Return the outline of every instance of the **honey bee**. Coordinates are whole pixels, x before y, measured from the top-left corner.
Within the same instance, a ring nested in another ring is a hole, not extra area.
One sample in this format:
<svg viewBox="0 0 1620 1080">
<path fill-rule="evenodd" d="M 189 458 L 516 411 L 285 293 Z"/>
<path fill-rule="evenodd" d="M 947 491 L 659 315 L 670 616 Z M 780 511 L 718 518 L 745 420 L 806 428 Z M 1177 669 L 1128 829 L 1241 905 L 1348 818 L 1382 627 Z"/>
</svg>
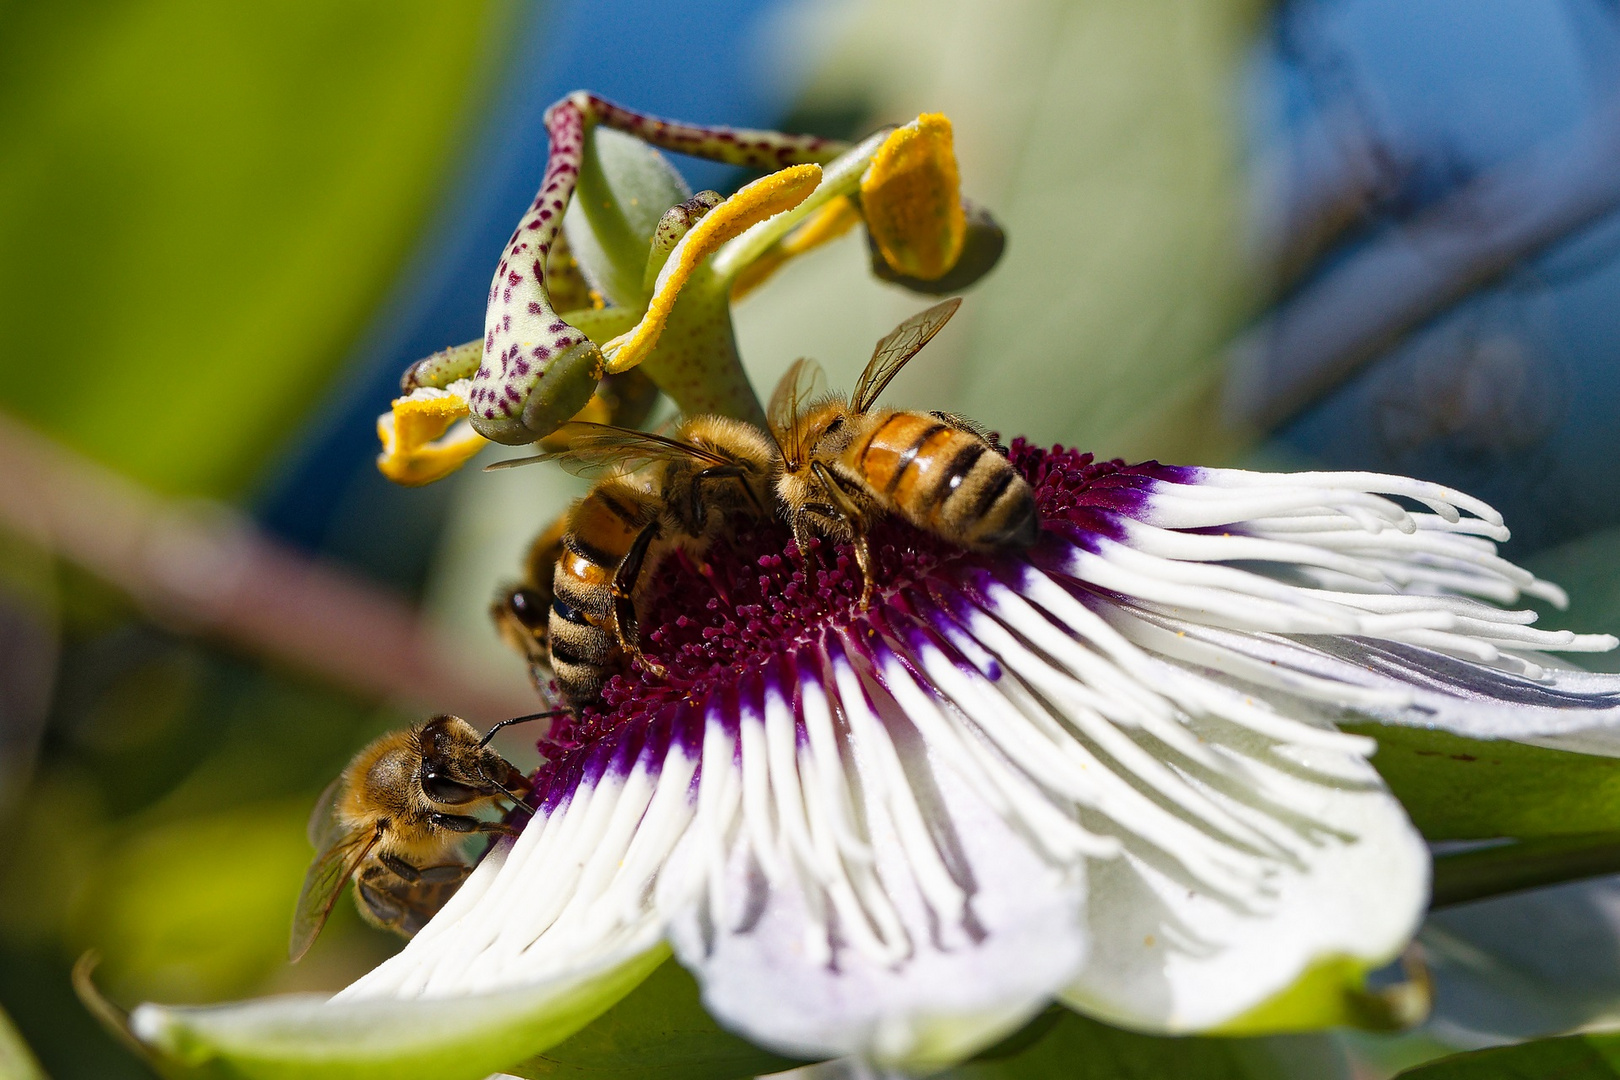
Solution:
<svg viewBox="0 0 1620 1080">
<path fill-rule="evenodd" d="M 525 559 L 523 581 L 502 589 L 492 605 L 491 615 L 502 638 L 527 661 L 531 681 L 542 698 L 549 698 L 548 686 L 552 675 L 549 647 L 549 624 L 553 600 L 553 582 L 556 566 L 563 553 L 563 540 L 567 527 L 567 515 L 563 515 L 538 535 L 532 543 Z"/>
<path fill-rule="evenodd" d="M 769 516 L 773 502 L 772 483 L 779 455 L 769 436 L 751 424 L 722 417 L 701 415 L 684 421 L 672 437 L 604 425 L 581 423 L 567 425 L 568 449 L 496 464 L 501 467 L 555 459 L 575 468 L 616 470 L 601 479 L 569 510 L 552 579 L 546 645 L 552 671 L 565 700 L 576 709 L 596 701 L 606 683 L 626 660 L 635 660 L 655 676 L 663 670 L 641 653 L 636 607 L 638 585 L 674 550 L 697 557 L 734 515 Z"/>
<path fill-rule="evenodd" d="M 924 531 L 976 551 L 1027 548 L 1038 539 L 1039 525 L 1033 490 L 988 436 L 969 420 L 949 413 L 873 409 L 876 399 L 901 368 L 942 328 L 961 303 L 954 297 L 907 320 L 879 341 L 851 396 L 815 397 L 821 372 L 813 360 L 797 360 L 775 389 L 767 413 L 782 459 L 776 494 L 801 550 L 813 534 L 851 543 L 863 579 L 862 608 L 869 604 L 873 583 L 867 528 L 873 512 L 893 512 Z"/>
<path fill-rule="evenodd" d="M 320 932 L 345 884 L 353 879 L 357 907 L 367 923 L 411 937 L 447 902 L 471 869 L 459 856 L 460 840 L 472 834 L 513 835 L 515 827 L 470 816 L 472 812 L 506 799 L 519 806 L 530 785 L 521 773 L 486 744 L 499 728 L 553 714 L 541 713 L 502 722 L 483 737 L 463 719 L 446 715 L 379 737 L 362 749 L 320 796 L 309 823 L 309 836 L 318 853 L 308 872 L 295 910 L 289 953 L 294 962 L 303 956 Z"/>
</svg>

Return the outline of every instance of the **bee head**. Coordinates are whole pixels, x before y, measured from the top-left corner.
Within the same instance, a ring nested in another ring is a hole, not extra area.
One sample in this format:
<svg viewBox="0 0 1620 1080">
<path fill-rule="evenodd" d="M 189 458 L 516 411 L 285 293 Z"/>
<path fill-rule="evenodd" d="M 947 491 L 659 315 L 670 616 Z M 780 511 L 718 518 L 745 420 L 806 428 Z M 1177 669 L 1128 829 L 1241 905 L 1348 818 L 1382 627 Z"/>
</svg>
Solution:
<svg viewBox="0 0 1620 1080">
<path fill-rule="evenodd" d="M 522 776 L 494 750 L 481 745 L 479 733 L 467 721 L 445 714 L 427 722 L 418 733 L 418 747 L 421 761 L 418 777 L 422 793 L 432 802 L 446 806 L 463 807 L 504 796 L 506 789 L 526 786 Z"/>
<path fill-rule="evenodd" d="M 491 608 L 491 615 L 504 641 L 531 662 L 547 662 L 546 648 L 549 636 L 549 621 L 550 601 L 536 589 L 528 586 L 514 586 L 503 591 L 496 599 Z"/>
</svg>

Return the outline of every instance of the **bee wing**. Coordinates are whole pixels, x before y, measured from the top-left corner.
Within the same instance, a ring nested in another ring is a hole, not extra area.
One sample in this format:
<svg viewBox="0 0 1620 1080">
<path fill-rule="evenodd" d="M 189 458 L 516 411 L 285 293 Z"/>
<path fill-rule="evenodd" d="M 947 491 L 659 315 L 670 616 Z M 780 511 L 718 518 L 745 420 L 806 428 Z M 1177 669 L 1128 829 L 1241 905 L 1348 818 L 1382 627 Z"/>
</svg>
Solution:
<svg viewBox="0 0 1620 1080">
<path fill-rule="evenodd" d="M 887 385 L 911 358 L 930 341 L 953 315 L 961 303 L 961 297 L 954 297 L 934 306 L 903 322 L 877 343 L 872 357 L 862 373 L 852 396 L 852 409 L 857 414 L 867 412 Z"/>
<path fill-rule="evenodd" d="M 587 474 L 612 469 L 630 471 L 656 461 L 694 460 L 706 464 L 720 465 L 734 463 L 731 456 L 678 439 L 638 430 L 588 422 L 573 422 L 558 430 L 568 441 L 567 448 L 530 457 L 500 461 L 485 467 L 487 471 L 545 461 L 557 461 L 572 473 Z"/>
<path fill-rule="evenodd" d="M 289 959 L 295 962 L 304 955 L 320 932 L 343 888 L 356 869 L 378 840 L 378 830 L 360 828 L 342 831 L 331 837 L 333 842 L 320 850 L 308 871 L 295 909 L 289 945 Z"/>
<path fill-rule="evenodd" d="M 319 851 L 327 848 L 339 825 L 336 813 L 336 807 L 343 777 L 340 775 L 332 780 L 323 790 L 316 802 L 307 824 L 306 834 L 311 845 Z"/>
<path fill-rule="evenodd" d="M 800 358 L 793 363 L 778 383 L 771 397 L 768 410 L 769 426 L 780 450 L 791 467 L 802 465 L 804 456 L 802 418 L 809 403 L 824 392 L 824 374 L 819 364 L 811 358 Z"/>
</svg>

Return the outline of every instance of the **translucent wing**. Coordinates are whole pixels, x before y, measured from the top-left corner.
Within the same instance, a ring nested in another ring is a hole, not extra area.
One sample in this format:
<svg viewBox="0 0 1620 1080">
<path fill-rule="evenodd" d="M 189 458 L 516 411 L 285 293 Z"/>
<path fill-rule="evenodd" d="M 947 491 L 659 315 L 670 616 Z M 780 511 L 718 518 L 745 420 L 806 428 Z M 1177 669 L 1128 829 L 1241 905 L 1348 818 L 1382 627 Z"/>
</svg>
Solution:
<svg viewBox="0 0 1620 1080">
<path fill-rule="evenodd" d="M 776 386 L 769 403 L 768 415 L 771 431 L 790 469 L 795 469 L 802 465 L 804 458 L 802 418 L 809 404 L 824 392 L 824 376 L 820 365 L 812 359 L 800 358 L 793 363 Z"/>
<path fill-rule="evenodd" d="M 949 299 L 916 315 L 902 323 L 878 342 L 871 359 L 860 377 L 852 397 L 852 410 L 857 414 L 867 412 L 887 385 L 908 361 L 934 337 L 960 306 L 961 297 Z"/>
<path fill-rule="evenodd" d="M 379 832 L 373 828 L 358 828 L 337 833 L 332 844 L 320 850 L 308 871 L 295 911 L 289 945 L 289 959 L 295 962 L 304 955 L 320 932 L 344 886 L 377 841 Z"/>
<path fill-rule="evenodd" d="M 575 474 L 587 474 L 609 470 L 630 471 L 656 461 L 686 460 L 715 465 L 733 464 L 734 460 L 731 456 L 677 439 L 639 430 L 587 422 L 572 422 L 557 432 L 568 440 L 567 448 L 529 457 L 500 461 L 484 467 L 489 471 L 546 461 L 556 461 Z"/>
<path fill-rule="evenodd" d="M 332 780 L 322 792 L 318 798 L 308 821 L 306 833 L 311 845 L 319 851 L 331 846 L 331 841 L 340 824 L 335 811 L 343 778 L 341 774 Z"/>
</svg>

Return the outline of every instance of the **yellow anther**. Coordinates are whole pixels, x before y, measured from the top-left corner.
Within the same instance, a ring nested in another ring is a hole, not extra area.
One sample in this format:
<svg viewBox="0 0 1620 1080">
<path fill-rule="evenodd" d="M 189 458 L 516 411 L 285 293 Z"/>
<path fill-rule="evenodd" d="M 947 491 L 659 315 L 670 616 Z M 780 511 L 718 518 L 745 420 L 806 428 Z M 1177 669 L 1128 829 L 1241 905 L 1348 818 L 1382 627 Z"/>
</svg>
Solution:
<svg viewBox="0 0 1620 1080">
<path fill-rule="evenodd" d="M 391 412 L 378 417 L 377 430 L 383 449 L 378 458 L 378 469 L 389 479 L 402 485 L 417 486 L 433 482 L 457 470 L 488 442 L 465 421 L 470 412 L 464 390 L 458 394 L 455 385 L 445 390 L 422 388 L 393 401 Z"/>
<path fill-rule="evenodd" d="M 842 236 L 860 222 L 861 217 L 852 200 L 846 196 L 839 196 L 815 212 L 792 232 L 743 269 L 732 286 L 731 299 L 735 302 L 762 284 L 786 261 Z"/>
<path fill-rule="evenodd" d="M 821 168 L 815 164 L 795 165 L 749 183 L 706 214 L 675 246 L 658 277 L 648 309 L 635 328 L 604 345 L 608 373 L 620 373 L 639 364 L 657 343 L 680 291 L 700 264 L 720 246 L 761 221 L 798 206 L 820 183 Z"/>
<path fill-rule="evenodd" d="M 966 230 L 966 219 L 961 200 L 958 167 L 954 153 L 950 121 L 943 114 L 925 114 L 892 132 L 877 152 L 861 180 L 862 203 L 871 236 L 887 263 L 902 275 L 926 281 L 939 279 L 954 267 L 962 251 Z"/>
</svg>

